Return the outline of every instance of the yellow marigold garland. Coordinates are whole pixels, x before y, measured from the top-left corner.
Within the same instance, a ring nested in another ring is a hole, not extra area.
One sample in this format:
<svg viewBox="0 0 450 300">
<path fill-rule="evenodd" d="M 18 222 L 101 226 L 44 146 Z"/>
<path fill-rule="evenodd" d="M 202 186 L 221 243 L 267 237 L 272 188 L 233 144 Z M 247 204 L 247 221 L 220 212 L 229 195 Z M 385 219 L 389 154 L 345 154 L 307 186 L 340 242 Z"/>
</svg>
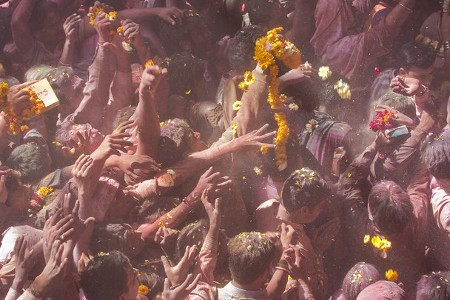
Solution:
<svg viewBox="0 0 450 300">
<path fill-rule="evenodd" d="M 89 18 L 89 24 L 94 27 L 94 22 L 97 16 L 102 12 L 104 12 L 104 9 L 100 7 L 96 6 L 88 8 L 90 9 L 87 15 Z M 105 11 L 105 19 L 109 19 L 111 21 L 115 21 L 117 18 L 117 12 L 115 11 L 111 11 L 107 13 Z M 114 35 L 116 31 L 118 33 L 123 32 L 123 27 L 119 26 L 115 31 L 113 30 L 110 31 L 110 35 Z"/>
<path fill-rule="evenodd" d="M 262 37 L 256 42 L 255 49 L 255 59 L 263 70 L 269 69 L 269 77 L 268 98 L 267 100 L 270 105 L 272 110 L 275 110 L 275 118 L 278 127 L 277 134 L 275 138 L 275 163 L 280 171 L 285 169 L 287 165 L 286 144 L 290 133 L 289 126 L 286 115 L 279 110 L 285 107 L 285 103 L 286 96 L 279 93 L 278 78 L 279 69 L 275 62 L 275 58 L 279 59 L 283 64 L 292 69 L 299 67 L 301 63 L 301 53 L 292 43 L 280 37 L 279 34 L 283 29 L 281 26 L 267 32 L 266 36 Z"/>
<path fill-rule="evenodd" d="M 385 278 L 390 281 L 395 282 L 398 280 L 398 272 L 396 270 L 390 269 L 385 272 Z"/>
<path fill-rule="evenodd" d="M 24 122 L 28 122 L 32 117 L 41 115 L 45 107 L 43 102 L 32 89 L 28 89 L 29 97 L 29 106 L 25 109 L 23 111 L 21 115 L 17 115 L 12 112 L 7 101 L 7 96 L 9 92 L 9 87 L 7 83 L 4 82 L 0 84 L 0 109 L 3 113 L 8 123 L 8 134 L 16 135 L 20 132 L 26 131 L 29 129 L 27 125 L 23 124 Z"/>
<path fill-rule="evenodd" d="M 142 295 L 146 296 L 150 291 L 149 287 L 145 285 L 141 284 L 139 287 L 138 292 L 141 296 Z"/>
</svg>

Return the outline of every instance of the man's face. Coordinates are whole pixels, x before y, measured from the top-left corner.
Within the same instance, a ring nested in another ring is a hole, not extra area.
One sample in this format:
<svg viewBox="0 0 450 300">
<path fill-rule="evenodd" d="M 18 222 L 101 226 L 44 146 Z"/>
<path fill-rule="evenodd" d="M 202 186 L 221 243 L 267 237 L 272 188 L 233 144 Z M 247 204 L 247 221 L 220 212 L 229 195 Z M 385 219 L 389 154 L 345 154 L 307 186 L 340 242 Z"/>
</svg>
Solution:
<svg viewBox="0 0 450 300">
<path fill-rule="evenodd" d="M 433 67 L 431 67 L 427 69 L 423 69 L 415 66 L 411 66 L 410 68 L 405 69 L 401 68 L 400 71 L 400 75 L 406 76 L 407 77 L 411 77 L 420 80 L 420 82 L 426 86 L 430 85 L 433 78 Z"/>
<path fill-rule="evenodd" d="M 293 212 L 288 213 L 282 205 L 279 205 L 277 217 L 278 218 L 284 221 L 288 224 L 294 225 L 297 224 L 307 224 L 312 223 L 318 218 L 322 211 L 327 201 L 323 200 L 311 209 L 305 206 Z"/>
<path fill-rule="evenodd" d="M 138 294 L 139 286 L 138 271 L 134 269 L 131 265 L 126 266 L 127 274 L 127 282 L 128 290 L 126 293 L 122 294 L 120 299 L 123 300 L 135 300 Z"/>
<path fill-rule="evenodd" d="M 69 82 L 65 88 L 64 90 L 64 94 L 66 98 L 67 104 L 71 110 L 72 113 L 75 109 L 77 109 L 83 98 L 83 92 L 85 85 L 85 84 L 84 80 L 77 76 L 73 74 L 67 74 L 68 77 L 69 75 Z"/>
<path fill-rule="evenodd" d="M 200 57 L 205 57 L 206 54 L 211 50 L 212 46 L 212 36 L 211 32 L 206 25 L 207 24 L 201 23 L 196 29 L 196 30 L 190 33 L 190 37 L 194 53 Z"/>
</svg>

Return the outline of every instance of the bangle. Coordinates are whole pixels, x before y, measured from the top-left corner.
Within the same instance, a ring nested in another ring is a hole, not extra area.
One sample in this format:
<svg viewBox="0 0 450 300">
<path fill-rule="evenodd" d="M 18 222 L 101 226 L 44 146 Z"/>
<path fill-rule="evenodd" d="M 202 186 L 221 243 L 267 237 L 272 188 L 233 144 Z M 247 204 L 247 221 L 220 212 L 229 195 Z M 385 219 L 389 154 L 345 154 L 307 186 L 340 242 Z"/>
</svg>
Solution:
<svg viewBox="0 0 450 300">
<path fill-rule="evenodd" d="M 450 51 L 450 41 L 444 41 L 443 43 L 444 51 L 446 52 Z"/>
<path fill-rule="evenodd" d="M 399 3 L 399 5 L 407 10 L 411 13 L 413 13 L 413 10 L 405 5 L 401 3 Z"/>
<path fill-rule="evenodd" d="M 43 298 L 43 295 L 39 292 L 30 287 L 27 290 L 28 293 L 32 295 L 32 296 L 36 298 L 41 299 Z"/>
<path fill-rule="evenodd" d="M 281 267 L 277 267 L 279 266 L 275 267 L 275 269 L 283 271 L 287 273 L 288 273 L 289 276 L 290 272 L 288 269 Z"/>
<path fill-rule="evenodd" d="M 426 87 L 426 86 L 422 84 L 421 86 L 422 90 L 421 92 L 416 94 L 416 96 L 422 97 L 420 96 L 422 96 L 429 91 L 428 87 Z"/>
<path fill-rule="evenodd" d="M 282 259 L 278 262 L 277 267 L 278 267 L 286 269 L 288 269 L 288 264 L 286 260 L 284 259 Z"/>
</svg>

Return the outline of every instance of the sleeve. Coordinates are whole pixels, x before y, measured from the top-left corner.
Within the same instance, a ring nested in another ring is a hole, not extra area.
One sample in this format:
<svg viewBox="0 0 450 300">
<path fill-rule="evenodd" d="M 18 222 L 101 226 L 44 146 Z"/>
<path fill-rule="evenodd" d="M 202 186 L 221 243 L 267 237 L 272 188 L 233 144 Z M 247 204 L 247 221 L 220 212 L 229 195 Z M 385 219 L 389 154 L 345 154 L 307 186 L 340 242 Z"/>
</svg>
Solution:
<svg viewBox="0 0 450 300">
<path fill-rule="evenodd" d="M 104 133 L 109 133 L 113 131 L 112 125 L 116 117 L 118 111 L 123 108 L 131 105 L 133 93 L 132 87 L 132 83 L 131 72 L 124 72 L 116 71 L 111 87 L 110 100 L 106 108 L 105 116 L 105 120 L 102 131 Z"/>
<path fill-rule="evenodd" d="M 338 193 L 342 200 L 343 217 L 344 221 L 343 223 L 347 230 L 353 233 L 351 236 L 353 241 L 357 244 L 360 244 L 363 239 L 365 234 L 368 234 L 367 229 L 367 225 L 369 221 L 368 214 L 361 188 L 367 178 L 370 171 L 370 166 L 376 154 L 376 150 L 373 146 L 369 146 L 360 156 L 356 158 L 341 176 L 339 183 Z"/>
<path fill-rule="evenodd" d="M 417 235 L 417 239 L 423 241 L 425 240 L 425 235 L 427 230 L 429 202 L 430 202 L 429 176 L 428 171 L 423 163 L 419 162 L 416 168 L 411 171 L 415 174 L 408 185 L 407 190 L 411 202 L 413 206 L 414 214 L 416 218 L 417 222 Z"/>
<path fill-rule="evenodd" d="M 445 230 L 450 235 L 450 196 L 442 187 L 437 184 L 436 179 L 433 178 L 431 182 L 431 203 L 433 215 L 437 224 L 440 229 Z"/>
<path fill-rule="evenodd" d="M 352 6 L 361 13 L 364 14 L 369 14 L 374 7 L 379 1 L 377 0 L 355 0 L 352 2 Z"/>
<path fill-rule="evenodd" d="M 74 114 L 74 119 L 76 123 L 89 123 L 94 127 L 98 129 L 102 128 L 103 118 L 103 111 L 108 102 L 109 98 L 110 85 L 114 75 L 114 71 L 112 67 L 114 60 L 113 54 L 102 46 L 98 46 L 95 53 L 93 62 L 89 68 L 89 77 L 84 90 L 84 96 L 82 101 Z"/>
</svg>

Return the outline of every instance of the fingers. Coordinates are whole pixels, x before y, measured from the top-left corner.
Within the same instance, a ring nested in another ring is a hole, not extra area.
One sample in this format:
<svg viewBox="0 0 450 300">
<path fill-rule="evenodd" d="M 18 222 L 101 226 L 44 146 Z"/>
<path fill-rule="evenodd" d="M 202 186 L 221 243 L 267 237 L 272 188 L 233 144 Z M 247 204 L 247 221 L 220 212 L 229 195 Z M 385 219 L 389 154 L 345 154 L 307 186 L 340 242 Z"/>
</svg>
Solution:
<svg viewBox="0 0 450 300">
<path fill-rule="evenodd" d="M 216 210 L 217 214 L 220 214 L 222 210 L 223 200 L 223 198 L 221 197 L 215 199 L 215 212 Z"/>
<path fill-rule="evenodd" d="M 161 256 L 161 260 L 163 264 L 164 269 L 167 275 L 168 270 L 169 271 L 171 267 L 171 265 L 166 256 Z"/>
<path fill-rule="evenodd" d="M 164 289 L 165 291 L 169 291 L 170 289 L 171 284 L 169 279 L 167 278 L 165 278 L 164 281 Z"/>
<path fill-rule="evenodd" d="M 204 178 L 208 177 L 212 172 L 213 168 L 212 166 L 201 176 Z"/>
<path fill-rule="evenodd" d="M 35 81 L 31 81 L 23 83 L 18 85 L 13 85 L 15 86 L 11 87 L 11 91 L 14 91 L 21 90 L 37 82 L 37 80 L 33 80 Z M 27 90 L 26 93 L 28 94 Z"/>
<path fill-rule="evenodd" d="M 135 124 L 135 120 L 129 120 L 122 123 L 118 126 L 114 132 L 115 133 L 120 134 L 118 133 L 123 133 L 128 129 L 132 128 Z"/>
<path fill-rule="evenodd" d="M 190 293 L 197 285 L 200 278 L 201 274 L 198 274 L 194 279 L 185 289 Z M 189 278 L 189 281 L 188 281 L 188 277 L 185 282 L 187 281 L 187 282 L 191 281 L 190 280 Z"/>
<path fill-rule="evenodd" d="M 255 134 L 258 135 L 259 135 L 266 130 L 269 126 L 269 124 L 266 124 L 264 125 L 260 128 L 255 131 Z"/>
</svg>

